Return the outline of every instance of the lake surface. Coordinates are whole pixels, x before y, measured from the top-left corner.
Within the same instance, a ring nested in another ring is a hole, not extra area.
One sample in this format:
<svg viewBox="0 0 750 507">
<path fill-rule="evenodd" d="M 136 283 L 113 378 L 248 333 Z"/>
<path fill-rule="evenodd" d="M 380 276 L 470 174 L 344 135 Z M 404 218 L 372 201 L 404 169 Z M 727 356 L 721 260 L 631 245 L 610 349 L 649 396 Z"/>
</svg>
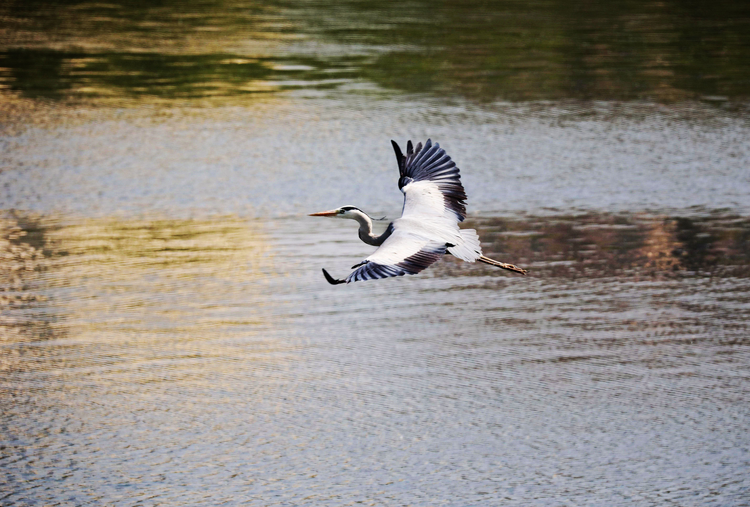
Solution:
<svg viewBox="0 0 750 507">
<path fill-rule="evenodd" d="M 750 502 L 750 119 L 748 108 L 750 11 L 742 2 L 626 2 L 613 6 L 539 1 L 490 3 L 252 3 L 221 1 L 99 3 L 34 1 L 0 6 L 0 505 L 70 505 L 620 505 L 741 506 Z M 352 203 L 376 216 L 399 217 L 402 201 L 390 142 L 431 138 L 457 161 L 469 198 L 467 227 L 478 229 L 485 255 L 530 269 L 526 277 L 446 258 L 417 276 L 337 286 L 326 284 L 321 267 L 341 278 L 373 249 L 357 240 L 355 223 L 310 217 L 306 214 Z"/>
</svg>

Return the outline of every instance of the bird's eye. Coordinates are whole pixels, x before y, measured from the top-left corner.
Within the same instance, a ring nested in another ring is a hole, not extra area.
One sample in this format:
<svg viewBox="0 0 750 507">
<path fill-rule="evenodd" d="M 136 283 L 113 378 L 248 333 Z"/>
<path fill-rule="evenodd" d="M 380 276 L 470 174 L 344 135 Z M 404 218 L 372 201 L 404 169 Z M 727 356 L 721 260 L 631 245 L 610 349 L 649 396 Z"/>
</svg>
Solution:
<svg viewBox="0 0 750 507">
<path fill-rule="evenodd" d="M 338 212 L 339 214 L 343 214 L 347 211 L 342 209 L 341 209 Z"/>
</svg>

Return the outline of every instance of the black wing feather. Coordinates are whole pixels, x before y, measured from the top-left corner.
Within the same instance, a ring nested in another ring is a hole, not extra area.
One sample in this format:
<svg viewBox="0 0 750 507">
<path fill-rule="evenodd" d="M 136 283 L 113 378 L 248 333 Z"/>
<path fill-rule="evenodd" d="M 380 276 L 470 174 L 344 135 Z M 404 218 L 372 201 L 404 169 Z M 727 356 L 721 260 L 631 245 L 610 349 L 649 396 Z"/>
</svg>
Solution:
<svg viewBox="0 0 750 507">
<path fill-rule="evenodd" d="M 429 246 L 393 265 L 380 264 L 372 261 L 367 261 L 350 274 L 345 280 L 348 283 L 355 281 L 362 281 L 407 275 L 416 274 L 422 271 L 441 258 L 446 252 L 446 246 Z"/>
<path fill-rule="evenodd" d="M 395 141 L 391 141 L 396 155 L 400 176 L 398 184 L 400 189 L 414 181 L 432 181 L 436 183 L 443 195 L 446 208 L 454 212 L 458 221 L 463 221 L 466 217 L 466 195 L 465 190 L 460 180 L 460 170 L 439 144 L 428 139 L 423 148 L 420 142 L 414 148 L 411 141 L 407 141 L 407 151 L 405 156 Z"/>
</svg>

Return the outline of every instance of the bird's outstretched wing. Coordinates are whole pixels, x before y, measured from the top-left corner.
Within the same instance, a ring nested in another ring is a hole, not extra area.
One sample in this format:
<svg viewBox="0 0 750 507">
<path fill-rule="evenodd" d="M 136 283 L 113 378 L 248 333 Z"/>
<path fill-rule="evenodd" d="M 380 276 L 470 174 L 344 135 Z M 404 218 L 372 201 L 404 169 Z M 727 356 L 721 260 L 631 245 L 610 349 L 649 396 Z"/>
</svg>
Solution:
<svg viewBox="0 0 750 507">
<path fill-rule="evenodd" d="M 396 142 L 392 141 L 399 167 L 400 176 L 398 184 L 405 196 L 403 217 L 412 216 L 422 218 L 432 217 L 439 218 L 450 218 L 460 222 L 466 218 L 466 194 L 460 179 L 459 169 L 438 143 L 433 144 L 429 138 L 423 148 L 421 142 L 414 147 L 411 141 L 407 141 L 407 151 L 405 156 Z"/>
<path fill-rule="evenodd" d="M 343 280 L 336 280 L 323 270 L 327 280 L 332 284 L 345 283 L 400 276 L 419 273 L 441 258 L 446 252 L 446 244 L 430 240 L 396 229 L 392 235 L 371 255 L 358 265 L 353 267 L 357 268 Z"/>
</svg>

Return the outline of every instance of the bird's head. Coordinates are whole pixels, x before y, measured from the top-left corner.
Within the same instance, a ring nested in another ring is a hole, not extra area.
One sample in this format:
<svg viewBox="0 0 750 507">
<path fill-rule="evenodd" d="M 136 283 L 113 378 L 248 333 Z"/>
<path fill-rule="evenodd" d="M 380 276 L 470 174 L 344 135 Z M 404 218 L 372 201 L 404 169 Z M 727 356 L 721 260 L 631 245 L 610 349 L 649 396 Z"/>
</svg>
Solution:
<svg viewBox="0 0 750 507">
<path fill-rule="evenodd" d="M 347 205 L 339 208 L 327 211 L 310 214 L 309 216 L 319 216 L 335 218 L 343 218 L 356 219 L 360 215 L 367 215 L 363 211 L 358 208 L 354 206 Z"/>
</svg>

